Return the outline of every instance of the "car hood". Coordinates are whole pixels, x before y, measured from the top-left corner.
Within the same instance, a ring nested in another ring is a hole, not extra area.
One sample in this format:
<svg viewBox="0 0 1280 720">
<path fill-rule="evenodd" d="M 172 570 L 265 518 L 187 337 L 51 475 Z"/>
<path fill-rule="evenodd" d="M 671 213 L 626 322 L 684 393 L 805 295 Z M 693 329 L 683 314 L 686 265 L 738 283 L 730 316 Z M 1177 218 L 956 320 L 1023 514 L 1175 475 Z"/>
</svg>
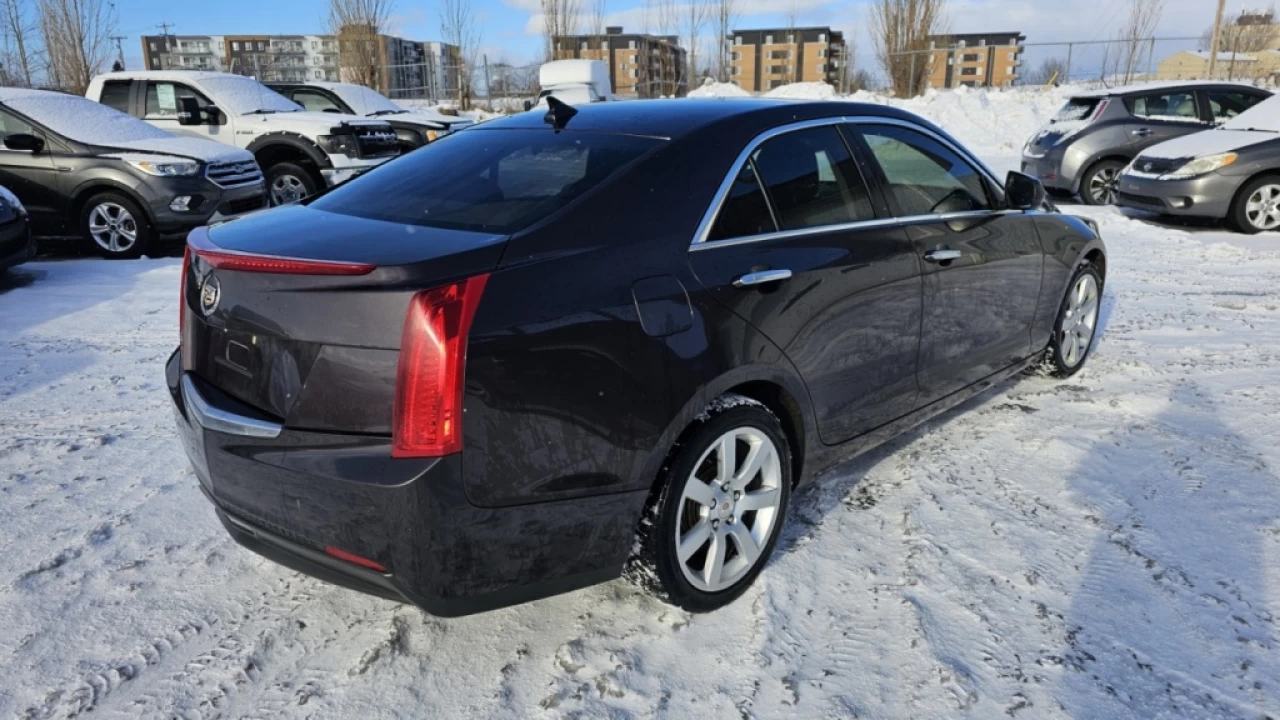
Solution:
<svg viewBox="0 0 1280 720">
<path fill-rule="evenodd" d="M 1280 134 L 1272 132 L 1235 130 L 1220 128 L 1200 132 L 1175 138 L 1148 148 L 1141 153 L 1142 157 L 1169 159 L 1180 159 L 1212 155 L 1234 151 L 1268 141 L 1280 140 Z"/>
<path fill-rule="evenodd" d="M 407 113 L 393 115 L 386 118 L 403 121 L 436 125 L 443 125 L 452 128 L 464 127 L 473 124 L 468 118 L 446 115 L 439 113 L 423 110 L 415 110 Z"/>
<path fill-rule="evenodd" d="M 115 142 L 103 147 L 130 153 L 140 153 L 156 155 L 178 156 L 208 163 L 229 163 L 253 161 L 255 157 L 247 151 L 233 146 L 209 140 L 192 137 L 171 136 L 167 138 L 152 138 Z"/>
<path fill-rule="evenodd" d="M 332 127 L 343 125 L 358 127 L 379 128 L 389 130 L 391 126 L 385 120 L 378 118 L 368 118 L 338 113 L 299 111 L 252 115 L 242 115 L 237 118 L 238 124 L 246 124 L 251 129 L 258 127 L 259 121 L 264 132 L 279 129 L 296 131 L 302 129 L 325 135 Z"/>
</svg>

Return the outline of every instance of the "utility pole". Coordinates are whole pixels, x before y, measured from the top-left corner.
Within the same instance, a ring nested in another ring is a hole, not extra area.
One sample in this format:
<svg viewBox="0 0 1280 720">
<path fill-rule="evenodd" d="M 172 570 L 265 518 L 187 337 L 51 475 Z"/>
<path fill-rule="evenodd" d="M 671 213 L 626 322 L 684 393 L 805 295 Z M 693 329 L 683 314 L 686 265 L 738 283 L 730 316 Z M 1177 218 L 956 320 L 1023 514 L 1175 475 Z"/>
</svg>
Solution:
<svg viewBox="0 0 1280 720">
<path fill-rule="evenodd" d="M 109 39 L 115 41 L 118 53 L 118 60 L 121 70 L 125 69 L 125 63 L 122 46 L 122 42 L 125 38 L 125 36 L 117 35 L 109 36 Z"/>
<path fill-rule="evenodd" d="M 1217 8 L 1210 43 L 1209 52 L 1208 79 L 1212 80 L 1214 77 L 1215 70 L 1222 24 L 1226 0 L 1218 0 Z"/>
<path fill-rule="evenodd" d="M 172 52 L 170 40 L 170 28 L 174 25 L 166 22 L 157 24 L 156 27 L 162 29 L 162 34 L 164 38 L 165 56 L 170 56 Z M 172 65 L 172 57 L 167 57 L 171 65 Z M 161 69 L 166 69 L 163 62 L 161 64 Z M 144 68 L 150 70 L 151 68 Z"/>
</svg>

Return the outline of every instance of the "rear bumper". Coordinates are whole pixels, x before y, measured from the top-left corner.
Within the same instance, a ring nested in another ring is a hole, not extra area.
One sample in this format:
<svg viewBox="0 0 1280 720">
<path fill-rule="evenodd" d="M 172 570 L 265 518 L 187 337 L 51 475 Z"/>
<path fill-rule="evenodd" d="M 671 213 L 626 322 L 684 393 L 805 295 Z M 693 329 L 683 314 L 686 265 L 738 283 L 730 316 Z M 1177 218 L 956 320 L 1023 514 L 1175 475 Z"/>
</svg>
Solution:
<svg viewBox="0 0 1280 720">
<path fill-rule="evenodd" d="M 1119 179 L 1117 203 L 1122 206 L 1169 215 L 1220 218 L 1226 218 L 1232 200 L 1239 187 L 1246 178 L 1225 176 L 1214 173 L 1185 180 L 1162 180 L 1125 173 Z"/>
<path fill-rule="evenodd" d="M 1045 188 L 1066 191 L 1074 191 L 1074 177 L 1064 176 L 1061 166 L 1062 157 L 1060 153 L 1053 153 L 1040 157 L 1028 155 L 1024 153 L 1022 157 L 1021 169 L 1023 173 L 1037 178 Z"/>
<path fill-rule="evenodd" d="M 483 509 L 468 502 L 463 489 L 461 454 L 432 459 L 391 459 L 389 438 L 304 432 L 283 428 L 276 437 L 238 435 L 205 427 L 184 401 L 179 353 L 174 353 L 165 369 L 180 436 L 201 485 L 233 538 L 240 544 L 287 567 L 361 592 L 408 601 L 437 616 L 459 616 L 516 604 L 617 578 L 630 550 L 634 527 L 647 493 L 622 493 L 567 501 Z M 252 413 L 201 383 L 205 401 L 231 412 Z M 329 556 L 328 546 L 371 560 L 386 569 L 382 572 Z"/>
<path fill-rule="evenodd" d="M 35 256 L 35 244 L 29 228 L 29 224 L 24 216 L 0 227 L 0 271 L 23 263 Z"/>
</svg>

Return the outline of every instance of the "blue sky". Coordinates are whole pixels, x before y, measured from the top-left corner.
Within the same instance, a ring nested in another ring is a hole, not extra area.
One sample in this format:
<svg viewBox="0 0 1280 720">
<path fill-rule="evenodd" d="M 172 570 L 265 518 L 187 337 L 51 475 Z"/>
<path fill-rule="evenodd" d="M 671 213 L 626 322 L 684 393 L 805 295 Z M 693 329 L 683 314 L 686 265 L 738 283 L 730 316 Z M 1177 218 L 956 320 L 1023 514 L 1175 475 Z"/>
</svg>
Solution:
<svg viewBox="0 0 1280 720">
<path fill-rule="evenodd" d="M 175 34 L 284 33 L 309 34 L 325 31 L 326 0 L 224 0 L 177 2 L 170 0 L 117 0 L 120 34 L 125 36 L 125 59 L 130 68 L 141 68 L 141 34 L 159 34 L 158 23 L 169 22 Z M 964 32 L 1019 30 L 1028 36 L 1028 43 L 1108 38 L 1123 20 L 1124 4 L 1118 0 L 950 0 L 948 8 L 953 31 Z M 799 25 L 829 25 L 858 40 L 858 63 L 869 68 L 875 64 L 864 32 L 866 0 L 737 0 L 740 28 L 782 26 L 789 8 L 795 7 Z M 481 44 L 490 61 L 535 62 L 539 53 L 537 0 L 472 0 L 482 29 Z M 415 40 L 440 40 L 439 1 L 397 0 L 392 33 Z M 1157 36 L 1196 36 L 1213 21 L 1212 0 L 1168 0 Z M 643 0 L 607 0 L 608 22 L 643 31 Z M 1027 63 L 1034 66 L 1040 56 L 1065 53 L 1061 48 L 1029 49 Z M 1192 47 L 1189 43 L 1167 43 L 1157 48 L 1157 56 Z M 1228 0 L 1228 13 L 1240 10 L 1249 0 Z M 1084 64 L 1090 62 L 1089 52 L 1077 49 Z"/>
</svg>

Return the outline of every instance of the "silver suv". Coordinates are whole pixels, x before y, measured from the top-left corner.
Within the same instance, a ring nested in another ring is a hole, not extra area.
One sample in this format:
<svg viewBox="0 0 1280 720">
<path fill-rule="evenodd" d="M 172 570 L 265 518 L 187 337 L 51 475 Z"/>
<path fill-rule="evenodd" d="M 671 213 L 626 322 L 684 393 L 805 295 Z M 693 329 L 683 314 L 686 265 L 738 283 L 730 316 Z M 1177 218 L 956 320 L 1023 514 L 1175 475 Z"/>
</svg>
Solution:
<svg viewBox="0 0 1280 720">
<path fill-rule="evenodd" d="M 1173 138 L 1211 128 L 1228 120 L 1270 96 L 1271 92 L 1248 85 L 1218 82 L 1169 82 L 1129 86 L 1073 96 L 1052 120 L 1029 140 L 1023 150 L 1022 171 L 1038 178 L 1048 191 L 1065 196 L 1078 194 L 1087 205 L 1115 204 L 1119 174 L 1142 150 Z"/>
</svg>

